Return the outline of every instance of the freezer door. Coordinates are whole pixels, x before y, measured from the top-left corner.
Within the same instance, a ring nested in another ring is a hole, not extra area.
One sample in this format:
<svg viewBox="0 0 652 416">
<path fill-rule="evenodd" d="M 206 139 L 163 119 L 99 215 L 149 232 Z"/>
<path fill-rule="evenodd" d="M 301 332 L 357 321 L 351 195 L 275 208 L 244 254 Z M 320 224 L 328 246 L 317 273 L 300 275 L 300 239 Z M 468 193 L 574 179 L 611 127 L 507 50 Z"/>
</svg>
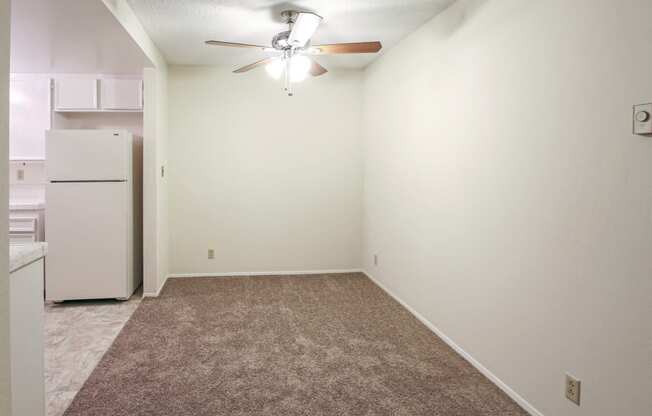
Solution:
<svg viewBox="0 0 652 416">
<path fill-rule="evenodd" d="M 46 259 L 46 299 L 55 301 L 79 299 L 124 298 L 129 296 L 127 283 L 130 273 L 128 267 L 131 241 L 129 237 L 128 185 L 124 182 L 102 182 L 100 183 L 48 183 L 46 190 L 46 239 L 48 243 L 48 255 Z"/>
<path fill-rule="evenodd" d="M 129 180 L 131 175 L 132 153 L 132 136 L 125 131 L 117 130 L 51 130 L 46 133 L 46 171 L 49 181 L 80 181 Z"/>
</svg>

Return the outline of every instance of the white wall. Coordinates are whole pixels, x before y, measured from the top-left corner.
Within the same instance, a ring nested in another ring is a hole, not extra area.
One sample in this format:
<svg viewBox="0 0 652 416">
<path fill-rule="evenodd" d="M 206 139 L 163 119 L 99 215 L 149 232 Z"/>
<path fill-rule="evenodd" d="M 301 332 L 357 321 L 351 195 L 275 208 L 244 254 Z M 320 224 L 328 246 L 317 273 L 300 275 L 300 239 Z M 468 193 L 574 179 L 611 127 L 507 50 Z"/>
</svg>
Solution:
<svg viewBox="0 0 652 416">
<path fill-rule="evenodd" d="M 9 65 L 10 43 L 10 0 L 0 0 L 0 172 L 4 172 L 0 176 L 0 201 L 4 201 L 0 206 L 0 229 L 8 230 L 8 162 L 9 154 L 8 150 L 9 118 Z M 8 233 L 0 233 L 0 415 L 9 415 L 11 394 L 10 381 L 9 332 L 9 276 L 8 253 Z"/>
<path fill-rule="evenodd" d="M 51 92 L 50 88 L 51 82 L 49 75 L 33 74 L 28 75 L 18 74 L 10 74 L 10 141 L 9 145 L 10 159 L 14 160 L 45 159 L 45 131 L 51 128 Z"/>
<path fill-rule="evenodd" d="M 168 163 L 169 124 L 168 101 L 168 66 L 166 65 L 164 71 L 159 69 L 158 74 L 157 89 L 159 98 L 157 101 L 157 125 L 158 135 L 160 139 L 157 149 L 156 169 L 157 187 L 157 205 L 159 208 L 159 221 L 157 224 L 159 237 L 158 242 L 159 264 L 159 272 L 157 276 L 158 287 L 161 288 L 165 283 L 170 269 L 169 248 L 169 208 L 168 197 L 169 187 L 167 178 L 163 172 Z"/>
<path fill-rule="evenodd" d="M 51 128 L 52 113 L 50 103 L 50 74 L 10 74 L 10 92 L 9 169 L 9 202 L 26 201 L 38 201 L 43 202 L 45 198 L 45 131 Z M 17 175 L 22 170 L 22 176 Z M 44 225 L 40 223 L 39 228 Z"/>
<path fill-rule="evenodd" d="M 167 179 L 160 174 L 162 169 L 167 163 L 167 135 L 168 131 L 167 96 L 168 71 L 166 66 L 166 70 L 156 69 L 146 69 L 144 73 L 145 93 L 144 173 L 144 216 L 143 220 L 144 230 L 144 294 L 152 296 L 158 294 L 165 282 L 169 269 L 168 250 Z"/>
<path fill-rule="evenodd" d="M 398 45 L 366 71 L 364 91 L 365 175 L 364 264 L 368 271 L 546 416 L 636 416 L 649 414 L 652 401 L 652 139 L 632 135 L 632 104 L 652 101 L 652 56 L 643 39 L 652 39 L 652 2 L 645 0 L 550 0 L 544 1 L 498 0 L 459 2 Z M 578 408 L 563 397 L 564 373 L 568 371 L 583 380 L 582 406 Z M 373 267 L 372 254 L 379 255 L 379 266 Z"/>
<path fill-rule="evenodd" d="M 13 0 L 11 20 L 11 73 L 89 73 L 132 74 L 151 64 L 141 49 L 135 46 L 133 38 L 118 25 L 113 15 L 102 1 L 56 0 Z"/>
<path fill-rule="evenodd" d="M 145 103 L 143 116 L 144 120 L 143 165 L 143 249 L 144 293 L 153 297 L 159 292 L 165 282 L 169 268 L 168 251 L 167 180 L 160 175 L 161 169 L 167 162 L 167 137 L 168 133 L 167 92 L 168 66 L 162 54 L 148 35 L 126 0 L 103 0 L 103 2 L 138 45 L 149 60 L 153 63 L 155 67 L 145 69 L 144 76 Z"/>
<path fill-rule="evenodd" d="M 169 152 L 170 264 L 172 273 L 216 273 L 348 269 L 360 267 L 361 229 L 361 156 L 360 151 L 361 71 L 332 72 L 322 77 L 299 84 L 294 97 L 286 97 L 280 82 L 275 82 L 261 69 L 241 75 L 231 74 L 232 68 L 172 67 L 170 74 L 169 106 L 170 128 Z M 207 260 L 208 248 L 215 248 L 215 260 Z"/>
</svg>

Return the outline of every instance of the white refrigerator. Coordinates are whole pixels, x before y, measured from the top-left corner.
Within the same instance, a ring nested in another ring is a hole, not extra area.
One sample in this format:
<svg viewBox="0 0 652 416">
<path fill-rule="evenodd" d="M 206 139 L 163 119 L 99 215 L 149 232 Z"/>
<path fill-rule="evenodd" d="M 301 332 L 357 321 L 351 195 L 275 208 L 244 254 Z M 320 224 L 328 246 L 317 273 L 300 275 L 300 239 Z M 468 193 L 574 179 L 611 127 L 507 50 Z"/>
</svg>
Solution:
<svg viewBox="0 0 652 416">
<path fill-rule="evenodd" d="M 46 193 L 45 232 L 48 245 L 48 256 L 46 262 L 46 299 L 54 301 L 113 298 L 128 299 L 142 281 L 139 224 L 135 221 L 134 207 L 139 208 L 137 191 L 133 173 L 133 139 L 130 133 L 120 130 L 49 130 L 46 135 Z"/>
</svg>

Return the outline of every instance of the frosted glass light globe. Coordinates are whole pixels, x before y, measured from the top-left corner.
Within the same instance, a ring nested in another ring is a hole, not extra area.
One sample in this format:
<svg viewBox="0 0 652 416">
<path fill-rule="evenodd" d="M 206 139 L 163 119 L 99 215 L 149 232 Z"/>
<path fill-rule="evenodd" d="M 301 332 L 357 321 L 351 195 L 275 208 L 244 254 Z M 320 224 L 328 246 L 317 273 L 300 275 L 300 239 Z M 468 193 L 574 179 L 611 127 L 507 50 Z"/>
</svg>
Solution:
<svg viewBox="0 0 652 416">
<path fill-rule="evenodd" d="M 273 78 L 278 80 L 283 75 L 284 69 L 284 62 L 280 59 L 274 59 L 274 60 L 267 64 L 265 68 L 266 68 L 267 73 Z"/>
<path fill-rule="evenodd" d="M 290 65 L 290 81 L 294 83 L 303 81 L 307 76 L 309 71 L 312 64 L 309 58 L 305 56 L 301 55 L 296 55 L 291 58 Z"/>
</svg>

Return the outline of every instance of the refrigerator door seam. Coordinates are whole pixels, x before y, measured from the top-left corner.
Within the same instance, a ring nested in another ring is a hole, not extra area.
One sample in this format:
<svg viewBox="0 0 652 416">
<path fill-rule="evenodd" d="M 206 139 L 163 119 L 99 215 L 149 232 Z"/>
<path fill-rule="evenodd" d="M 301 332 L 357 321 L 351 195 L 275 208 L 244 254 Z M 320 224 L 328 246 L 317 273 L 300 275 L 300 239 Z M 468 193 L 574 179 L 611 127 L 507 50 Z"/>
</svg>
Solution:
<svg viewBox="0 0 652 416">
<path fill-rule="evenodd" d="M 53 180 L 49 182 L 52 183 L 118 183 L 127 182 L 127 180 Z"/>
</svg>

